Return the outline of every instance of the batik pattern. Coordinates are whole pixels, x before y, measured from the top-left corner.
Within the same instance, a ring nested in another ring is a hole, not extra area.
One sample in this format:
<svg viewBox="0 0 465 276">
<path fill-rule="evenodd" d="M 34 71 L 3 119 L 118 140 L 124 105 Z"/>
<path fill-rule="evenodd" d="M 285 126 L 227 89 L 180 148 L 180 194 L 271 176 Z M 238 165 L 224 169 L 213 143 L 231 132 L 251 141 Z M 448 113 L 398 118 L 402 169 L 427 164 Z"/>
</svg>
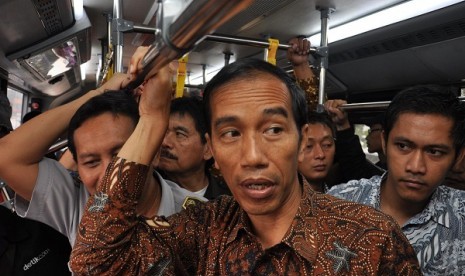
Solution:
<svg viewBox="0 0 465 276">
<path fill-rule="evenodd" d="M 338 199 L 328 195 L 313 192 L 309 186 L 301 183 L 302 195 L 300 207 L 288 231 L 281 242 L 270 248 L 263 249 L 258 239 L 254 234 L 247 215 L 231 196 L 222 196 L 214 201 L 189 207 L 184 211 L 169 217 L 156 217 L 149 220 L 136 216 L 135 209 L 149 168 L 120 159 L 115 159 L 110 165 L 103 182 L 97 191 L 108 195 L 108 200 L 101 212 L 92 212 L 88 210 L 82 219 L 77 240 L 72 255 L 71 268 L 78 275 L 287 275 L 420 275 L 418 263 L 413 250 L 397 225 L 392 219 L 370 207 Z M 88 208 L 96 200 L 93 196 L 89 201 Z"/>
<path fill-rule="evenodd" d="M 402 227 L 403 232 L 412 245 L 415 251 L 422 270 L 425 275 L 465 275 L 465 192 L 444 186 L 439 186 L 432 196 L 430 201 L 424 210 L 408 220 Z M 375 176 L 370 179 L 355 180 L 350 182 L 332 187 L 328 193 L 341 198 L 375 207 L 379 209 L 380 186 L 386 175 L 380 176 Z"/>
</svg>

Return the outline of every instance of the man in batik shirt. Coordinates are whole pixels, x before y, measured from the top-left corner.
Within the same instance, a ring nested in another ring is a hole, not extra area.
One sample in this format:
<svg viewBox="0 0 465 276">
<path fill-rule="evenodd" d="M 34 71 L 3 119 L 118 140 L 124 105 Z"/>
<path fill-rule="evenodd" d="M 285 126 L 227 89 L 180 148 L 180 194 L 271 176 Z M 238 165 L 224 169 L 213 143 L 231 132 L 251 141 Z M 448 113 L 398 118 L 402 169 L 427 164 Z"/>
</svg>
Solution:
<svg viewBox="0 0 465 276">
<path fill-rule="evenodd" d="M 417 86 L 399 92 L 387 108 L 383 144 L 387 158 L 388 170 L 383 176 L 375 176 L 370 179 L 355 180 L 332 188 L 328 193 L 345 199 L 372 206 L 393 217 L 398 223 L 414 248 L 424 275 L 465 275 L 465 191 L 461 191 L 441 185 L 463 149 L 464 132 L 463 120 L 465 116 L 463 104 L 449 88 L 437 86 Z"/>
<path fill-rule="evenodd" d="M 135 208 L 149 170 L 149 165 L 161 143 L 169 115 L 168 96 L 169 81 L 164 82 L 163 71 L 152 80 L 158 86 L 142 97 L 140 108 L 141 118 L 134 132 L 110 165 L 105 178 L 97 193 L 90 200 L 80 226 L 79 235 L 72 254 L 71 267 L 76 274 L 111 275 L 341 275 L 420 275 L 419 267 L 412 248 L 394 221 L 373 208 L 337 199 L 329 195 L 316 193 L 298 177 L 297 165 L 302 156 L 306 132 L 306 103 L 302 92 L 285 72 L 270 64 L 259 60 L 242 60 L 225 67 L 210 81 L 205 90 L 204 103 L 209 127 L 207 138 L 217 165 L 234 196 L 221 196 L 216 201 L 191 207 L 184 212 L 168 217 L 143 218 L 136 215 Z"/>
</svg>

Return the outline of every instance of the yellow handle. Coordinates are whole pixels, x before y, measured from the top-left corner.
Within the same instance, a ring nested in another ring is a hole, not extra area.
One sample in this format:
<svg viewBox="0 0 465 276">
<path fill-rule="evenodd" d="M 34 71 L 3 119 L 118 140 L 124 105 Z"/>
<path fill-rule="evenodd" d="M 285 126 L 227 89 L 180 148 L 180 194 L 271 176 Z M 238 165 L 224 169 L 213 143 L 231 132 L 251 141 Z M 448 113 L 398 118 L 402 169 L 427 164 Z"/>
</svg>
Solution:
<svg viewBox="0 0 465 276">
<path fill-rule="evenodd" d="M 185 81 L 186 75 L 186 67 L 188 60 L 188 56 L 186 53 L 186 55 L 179 59 L 178 61 L 179 63 L 177 73 L 177 77 L 176 94 L 176 98 L 179 98 L 183 96 L 184 90 Z"/>
<path fill-rule="evenodd" d="M 272 64 L 275 65 L 276 65 L 276 57 L 277 51 L 279 44 L 279 40 L 277 39 L 268 38 L 269 43 L 267 61 Z"/>
</svg>

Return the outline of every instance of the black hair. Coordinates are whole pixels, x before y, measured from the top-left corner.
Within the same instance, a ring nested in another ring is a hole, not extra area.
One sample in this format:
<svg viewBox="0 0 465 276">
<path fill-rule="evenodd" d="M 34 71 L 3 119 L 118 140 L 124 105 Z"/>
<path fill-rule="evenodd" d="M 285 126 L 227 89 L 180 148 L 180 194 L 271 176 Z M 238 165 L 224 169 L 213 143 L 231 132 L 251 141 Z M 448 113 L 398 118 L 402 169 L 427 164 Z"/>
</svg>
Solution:
<svg viewBox="0 0 465 276">
<path fill-rule="evenodd" d="M 74 143 L 74 132 L 87 120 L 108 112 L 116 116 L 120 115 L 130 117 L 134 123 L 134 127 L 136 125 L 139 119 L 138 105 L 134 98 L 123 90 L 119 91 L 108 91 L 100 95 L 94 97 L 90 99 L 79 108 L 73 116 L 68 127 L 68 147 L 73 156 L 74 160 L 77 160 L 75 144 Z"/>
<path fill-rule="evenodd" d="M 200 134 L 202 144 L 205 144 L 206 142 L 205 134 L 207 133 L 207 125 L 205 119 L 204 112 L 202 106 L 202 102 L 200 98 L 194 97 L 180 97 L 182 98 L 177 98 L 171 101 L 171 105 L 170 114 L 178 114 L 183 116 L 187 113 L 193 119 L 195 126 L 196 131 Z"/>
<path fill-rule="evenodd" d="M 306 124 L 307 118 L 307 106 L 304 93 L 294 81 L 290 75 L 280 68 L 262 60 L 256 59 L 242 59 L 228 65 L 219 71 L 207 84 L 204 91 L 204 108 L 207 125 L 207 132 L 211 135 L 212 126 L 211 123 L 211 100 L 212 96 L 218 88 L 226 84 L 241 78 L 250 78 L 256 76 L 260 73 L 271 75 L 282 81 L 288 88 L 291 98 L 291 103 L 293 115 L 299 133 L 299 137 L 301 137 L 301 129 Z"/>
<path fill-rule="evenodd" d="M 457 96 L 457 90 L 452 87 L 436 85 L 420 85 L 405 89 L 398 93 L 393 99 L 389 105 L 385 114 L 385 119 L 384 123 L 385 131 L 385 138 L 386 142 L 389 134 L 400 115 L 405 113 L 426 114 L 431 114 L 440 115 L 452 120 L 453 124 L 450 134 L 454 142 L 454 147 L 457 154 L 464 144 L 465 134 L 464 126 L 465 110 L 464 105 Z"/>
<path fill-rule="evenodd" d="M 336 138 L 336 127 L 329 114 L 325 112 L 322 113 L 314 111 L 309 111 L 308 116 L 308 124 L 321 124 L 329 128 L 331 131 L 333 138 Z"/>
</svg>

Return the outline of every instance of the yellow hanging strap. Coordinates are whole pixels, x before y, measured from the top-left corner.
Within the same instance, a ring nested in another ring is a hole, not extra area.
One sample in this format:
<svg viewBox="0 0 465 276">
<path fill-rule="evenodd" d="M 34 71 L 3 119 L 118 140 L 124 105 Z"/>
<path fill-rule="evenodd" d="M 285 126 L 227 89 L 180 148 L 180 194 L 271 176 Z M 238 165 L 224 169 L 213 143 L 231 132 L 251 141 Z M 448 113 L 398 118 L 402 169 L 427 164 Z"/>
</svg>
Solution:
<svg viewBox="0 0 465 276">
<path fill-rule="evenodd" d="M 276 57 L 277 51 L 279 44 L 279 40 L 270 38 L 268 39 L 269 43 L 267 60 L 270 64 L 276 65 Z"/>
<path fill-rule="evenodd" d="M 183 96 L 184 90 L 185 81 L 186 75 L 186 67 L 188 59 L 188 55 L 186 55 L 184 56 L 178 60 L 179 65 L 178 66 L 177 75 L 176 94 L 176 98 L 179 98 Z"/>
</svg>

